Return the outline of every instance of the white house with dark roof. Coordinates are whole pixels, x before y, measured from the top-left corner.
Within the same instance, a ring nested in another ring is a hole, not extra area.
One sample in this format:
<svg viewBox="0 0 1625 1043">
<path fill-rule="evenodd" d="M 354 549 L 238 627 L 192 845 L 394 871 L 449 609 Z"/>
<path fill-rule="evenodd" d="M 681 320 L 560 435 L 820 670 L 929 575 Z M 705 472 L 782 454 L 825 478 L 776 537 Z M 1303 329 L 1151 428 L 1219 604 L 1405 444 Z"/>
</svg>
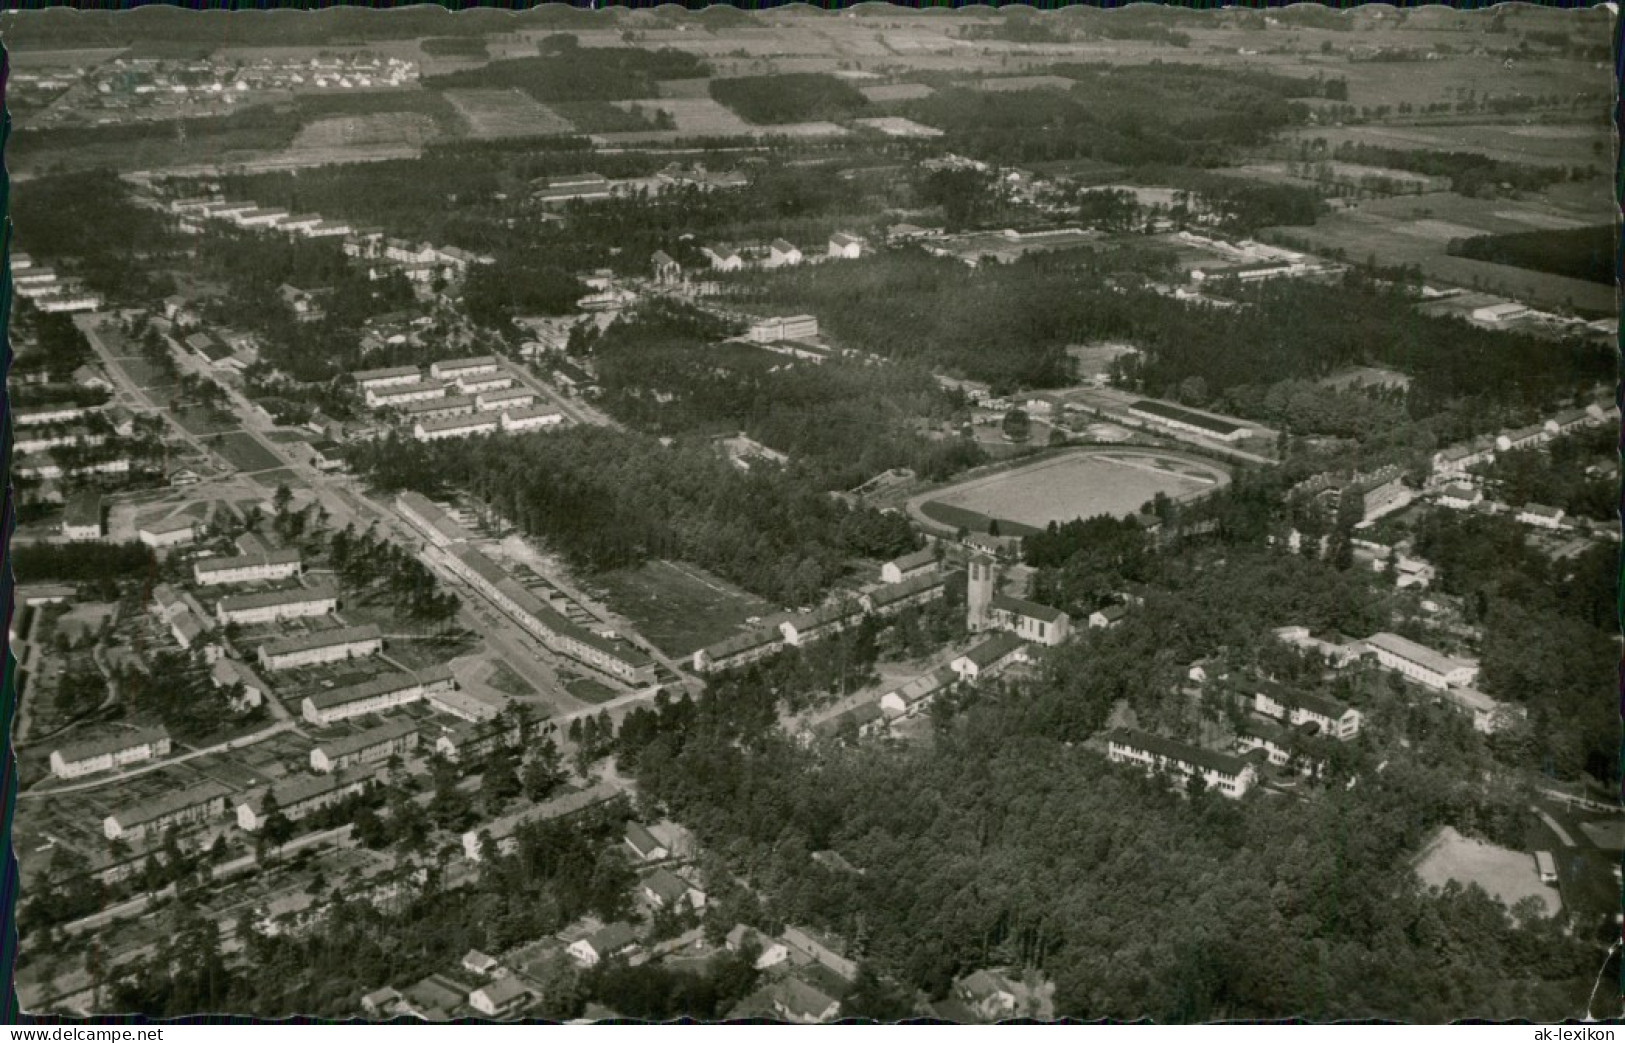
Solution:
<svg viewBox="0 0 1625 1043">
<path fill-rule="evenodd" d="M 1027 643 L 1016 634 L 1002 631 L 979 642 L 964 654 L 954 659 L 949 665 L 961 682 L 973 682 L 993 677 L 1013 663 L 1027 661 Z"/>
<path fill-rule="evenodd" d="M 1396 634 L 1379 632 L 1361 642 L 1362 647 L 1375 656 L 1381 665 L 1429 687 L 1442 690 L 1454 686 L 1463 687 L 1472 685 L 1476 681 L 1479 669 L 1477 661 L 1448 656 Z"/>
<path fill-rule="evenodd" d="M 1485 499 L 1482 491 L 1476 487 L 1462 482 L 1453 482 L 1441 489 L 1434 500 L 1439 507 L 1457 510 L 1465 510 L 1475 507 Z"/>
<path fill-rule="evenodd" d="M 624 833 L 624 844 L 638 860 L 648 862 L 659 861 L 668 857 L 670 853 L 668 848 L 654 837 L 645 826 L 636 822 L 627 822 Z"/>
<path fill-rule="evenodd" d="M 1210 789 L 1232 798 L 1243 796 L 1256 780 L 1256 770 L 1239 757 L 1191 745 L 1133 729 L 1118 729 L 1107 735 L 1108 759 L 1115 763 L 1132 763 L 1142 766 L 1149 773 L 1164 773 L 1181 782 L 1199 774 Z"/>
<path fill-rule="evenodd" d="M 1357 710 L 1329 697 L 1264 680 L 1240 682 L 1245 705 L 1256 713 L 1297 726 L 1312 724 L 1318 727 L 1321 733 L 1341 741 L 1348 741 L 1357 736 L 1364 716 Z"/>
<path fill-rule="evenodd" d="M 862 256 L 868 245 L 865 239 L 858 236 L 843 232 L 838 232 L 831 235 L 828 241 L 828 257 L 838 259 L 857 259 Z"/>
<path fill-rule="evenodd" d="M 374 623 L 362 626 L 333 629 L 268 642 L 257 649 L 257 656 L 261 668 L 270 671 L 341 661 L 380 654 L 383 647 L 381 631 Z"/>
<path fill-rule="evenodd" d="M 798 265 L 803 261 L 803 253 L 798 247 L 781 238 L 772 241 L 768 247 L 768 255 L 764 262 L 764 267 L 773 268 Z"/>
<path fill-rule="evenodd" d="M 568 954 L 584 967 L 593 967 L 604 960 L 627 952 L 637 946 L 637 937 L 632 927 L 624 923 L 614 923 L 572 943 L 567 948 Z"/>
<path fill-rule="evenodd" d="M 121 732 L 99 738 L 67 744 L 52 751 L 49 758 L 52 774 L 59 778 L 69 779 L 113 769 L 167 755 L 171 749 L 171 739 L 163 728 L 148 728 Z"/>
<path fill-rule="evenodd" d="M 1560 508 L 1555 508 L 1533 503 L 1529 503 L 1520 508 L 1516 517 L 1519 522 L 1537 527 L 1555 530 L 1561 528 L 1566 512 Z"/>
<path fill-rule="evenodd" d="M 887 562 L 882 566 L 881 577 L 884 583 L 893 584 L 937 571 L 938 567 L 938 553 L 934 547 L 926 547 Z"/>
</svg>

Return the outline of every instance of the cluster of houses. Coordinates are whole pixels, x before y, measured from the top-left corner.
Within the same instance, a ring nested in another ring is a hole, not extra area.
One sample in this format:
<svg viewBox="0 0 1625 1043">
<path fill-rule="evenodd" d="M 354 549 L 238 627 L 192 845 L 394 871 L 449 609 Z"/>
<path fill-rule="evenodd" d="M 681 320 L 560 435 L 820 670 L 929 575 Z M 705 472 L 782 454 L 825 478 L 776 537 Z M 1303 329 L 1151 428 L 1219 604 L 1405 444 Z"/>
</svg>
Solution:
<svg viewBox="0 0 1625 1043">
<path fill-rule="evenodd" d="M 501 433 L 519 433 L 563 425 L 565 417 L 556 410 L 538 406 L 535 392 L 518 384 L 494 355 L 434 361 L 430 366 L 427 380 L 421 367 L 405 366 L 359 371 L 352 377 L 367 406 L 399 418 L 417 440 L 427 442 Z"/>
<path fill-rule="evenodd" d="M 93 69 L 85 78 L 90 89 L 103 98 L 158 98 L 197 99 L 246 97 L 250 92 L 370 89 L 405 86 L 418 80 L 418 64 L 400 58 L 367 54 L 324 55 L 308 58 L 289 56 L 226 62 L 205 58 L 181 60 L 133 57 L 121 57 Z"/>
<path fill-rule="evenodd" d="M 700 253 L 713 271 L 728 272 L 752 268 L 771 269 L 794 266 L 817 260 L 858 259 L 870 251 L 868 241 L 862 237 L 843 232 L 836 232 L 829 237 L 824 254 L 808 253 L 781 237 L 767 244 L 738 247 L 720 244 L 713 244 L 702 247 Z M 654 259 L 657 281 L 669 281 L 670 270 L 662 271 L 663 262 L 672 263 L 668 255 L 659 252 Z"/>
<path fill-rule="evenodd" d="M 52 268 L 36 266 L 28 254 L 18 253 L 11 256 L 12 282 L 14 292 L 38 310 L 47 313 L 69 313 L 94 311 L 102 306 L 100 296 L 86 289 L 77 279 L 60 277 Z"/>
<path fill-rule="evenodd" d="M 1544 421 L 1445 448 L 1435 453 L 1431 461 L 1430 483 L 1434 505 L 1451 510 L 1488 510 L 1511 511 L 1519 522 L 1538 528 L 1557 530 L 1564 528 L 1566 512 L 1560 508 L 1532 503 L 1513 509 L 1495 503 L 1486 497 L 1473 472 L 1475 468 L 1493 461 L 1499 453 L 1538 448 L 1561 436 L 1608 423 L 1611 407 L 1600 403 L 1592 403 L 1584 407 L 1566 408 Z"/>
<path fill-rule="evenodd" d="M 550 650 L 624 684 L 638 685 L 654 683 L 656 670 L 655 661 L 641 649 L 611 632 L 578 625 L 515 579 L 471 543 L 469 533 L 442 508 L 415 492 L 404 492 L 396 500 L 397 511 L 431 546 L 444 552 L 444 564 Z"/>
</svg>

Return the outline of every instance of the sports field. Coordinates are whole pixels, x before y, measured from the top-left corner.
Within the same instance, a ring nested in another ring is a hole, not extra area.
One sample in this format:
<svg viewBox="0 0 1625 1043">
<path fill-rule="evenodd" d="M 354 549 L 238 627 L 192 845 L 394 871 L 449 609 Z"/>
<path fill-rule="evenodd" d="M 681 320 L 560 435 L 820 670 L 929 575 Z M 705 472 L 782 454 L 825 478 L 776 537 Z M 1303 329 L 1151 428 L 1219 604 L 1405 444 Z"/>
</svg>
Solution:
<svg viewBox="0 0 1625 1043">
<path fill-rule="evenodd" d="M 1476 883 L 1488 894 L 1509 908 L 1526 897 L 1535 896 L 1543 902 L 1548 916 L 1556 916 L 1563 908 L 1558 889 L 1540 882 L 1533 855 L 1464 837 L 1450 827 L 1444 827 L 1431 843 L 1416 868 L 1417 876 L 1428 886 L 1441 887 L 1453 879 L 1464 886 Z"/>
<path fill-rule="evenodd" d="M 1034 528 L 1103 514 L 1120 517 L 1132 515 L 1160 492 L 1177 501 L 1215 490 L 1229 481 L 1229 473 L 1217 464 L 1171 452 L 1134 449 L 1082 449 L 956 485 L 920 498 L 916 507 L 931 520 L 949 524 L 949 518 L 973 531 L 979 527 L 967 523 L 977 517 Z"/>
</svg>

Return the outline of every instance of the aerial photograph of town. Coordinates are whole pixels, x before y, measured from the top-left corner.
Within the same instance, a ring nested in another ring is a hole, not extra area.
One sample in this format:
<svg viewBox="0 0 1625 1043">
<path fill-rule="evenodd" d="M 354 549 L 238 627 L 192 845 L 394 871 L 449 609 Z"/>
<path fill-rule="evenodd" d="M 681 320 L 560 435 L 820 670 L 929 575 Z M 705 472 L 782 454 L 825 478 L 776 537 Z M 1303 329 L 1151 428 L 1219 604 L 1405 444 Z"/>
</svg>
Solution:
<svg viewBox="0 0 1625 1043">
<path fill-rule="evenodd" d="M 0 20 L 9 69 L 10 610 L 17 1007 L 35 1020 L 139 1014 L 376 1021 L 865 1021 L 1586 1020 L 1622 1016 L 1620 797 L 1613 11 L 1506 7 L 914 9 L 871 3 L 837 11 L 809 7 L 255 12 L 6 10 Z"/>
</svg>

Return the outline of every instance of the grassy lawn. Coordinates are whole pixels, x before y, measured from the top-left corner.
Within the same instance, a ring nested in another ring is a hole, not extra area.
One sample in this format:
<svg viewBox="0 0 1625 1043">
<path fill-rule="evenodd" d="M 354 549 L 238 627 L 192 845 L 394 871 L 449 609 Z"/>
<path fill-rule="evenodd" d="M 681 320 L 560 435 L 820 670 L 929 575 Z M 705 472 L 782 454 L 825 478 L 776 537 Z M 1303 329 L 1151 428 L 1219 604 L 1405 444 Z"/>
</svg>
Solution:
<svg viewBox="0 0 1625 1043">
<path fill-rule="evenodd" d="M 750 617 L 767 615 L 775 610 L 772 605 L 686 563 L 651 561 L 634 570 L 620 570 L 595 577 L 595 583 L 610 609 L 632 622 L 638 631 L 669 655 L 685 655 L 729 636 Z"/>
<path fill-rule="evenodd" d="M 148 391 L 174 386 L 174 381 L 160 371 L 156 365 L 142 357 L 119 357 L 116 362 L 129 376 L 134 383 L 141 388 Z"/>
<path fill-rule="evenodd" d="M 209 448 L 227 460 L 231 465 L 244 472 L 260 471 L 280 466 L 282 461 L 268 450 L 254 437 L 242 431 L 233 431 L 209 442 Z"/>
<path fill-rule="evenodd" d="M 291 489 L 307 488 L 307 483 L 289 468 L 278 468 L 273 470 L 263 471 L 252 475 L 253 480 L 257 483 L 273 489 L 281 485 L 286 485 Z"/>
<path fill-rule="evenodd" d="M 620 693 L 610 687 L 590 678 L 576 678 L 563 682 L 567 692 L 576 699 L 592 704 L 600 704 L 616 697 Z"/>
<path fill-rule="evenodd" d="M 934 499 L 920 504 L 920 511 L 933 520 L 956 529 L 963 528 L 972 533 L 986 533 L 992 518 L 979 512 L 955 506 Z M 1021 536 L 1033 535 L 1040 530 L 1007 519 L 999 518 L 1000 535 Z"/>
<path fill-rule="evenodd" d="M 497 659 L 491 672 L 485 679 L 484 683 L 506 694 L 517 696 L 528 696 L 536 694 L 534 688 L 521 677 L 505 662 Z"/>
<path fill-rule="evenodd" d="M 171 409 L 170 412 L 184 429 L 195 436 L 204 437 L 234 431 L 238 424 L 237 418 L 229 413 L 218 414 L 209 410 L 189 404 L 178 409 Z"/>
</svg>

